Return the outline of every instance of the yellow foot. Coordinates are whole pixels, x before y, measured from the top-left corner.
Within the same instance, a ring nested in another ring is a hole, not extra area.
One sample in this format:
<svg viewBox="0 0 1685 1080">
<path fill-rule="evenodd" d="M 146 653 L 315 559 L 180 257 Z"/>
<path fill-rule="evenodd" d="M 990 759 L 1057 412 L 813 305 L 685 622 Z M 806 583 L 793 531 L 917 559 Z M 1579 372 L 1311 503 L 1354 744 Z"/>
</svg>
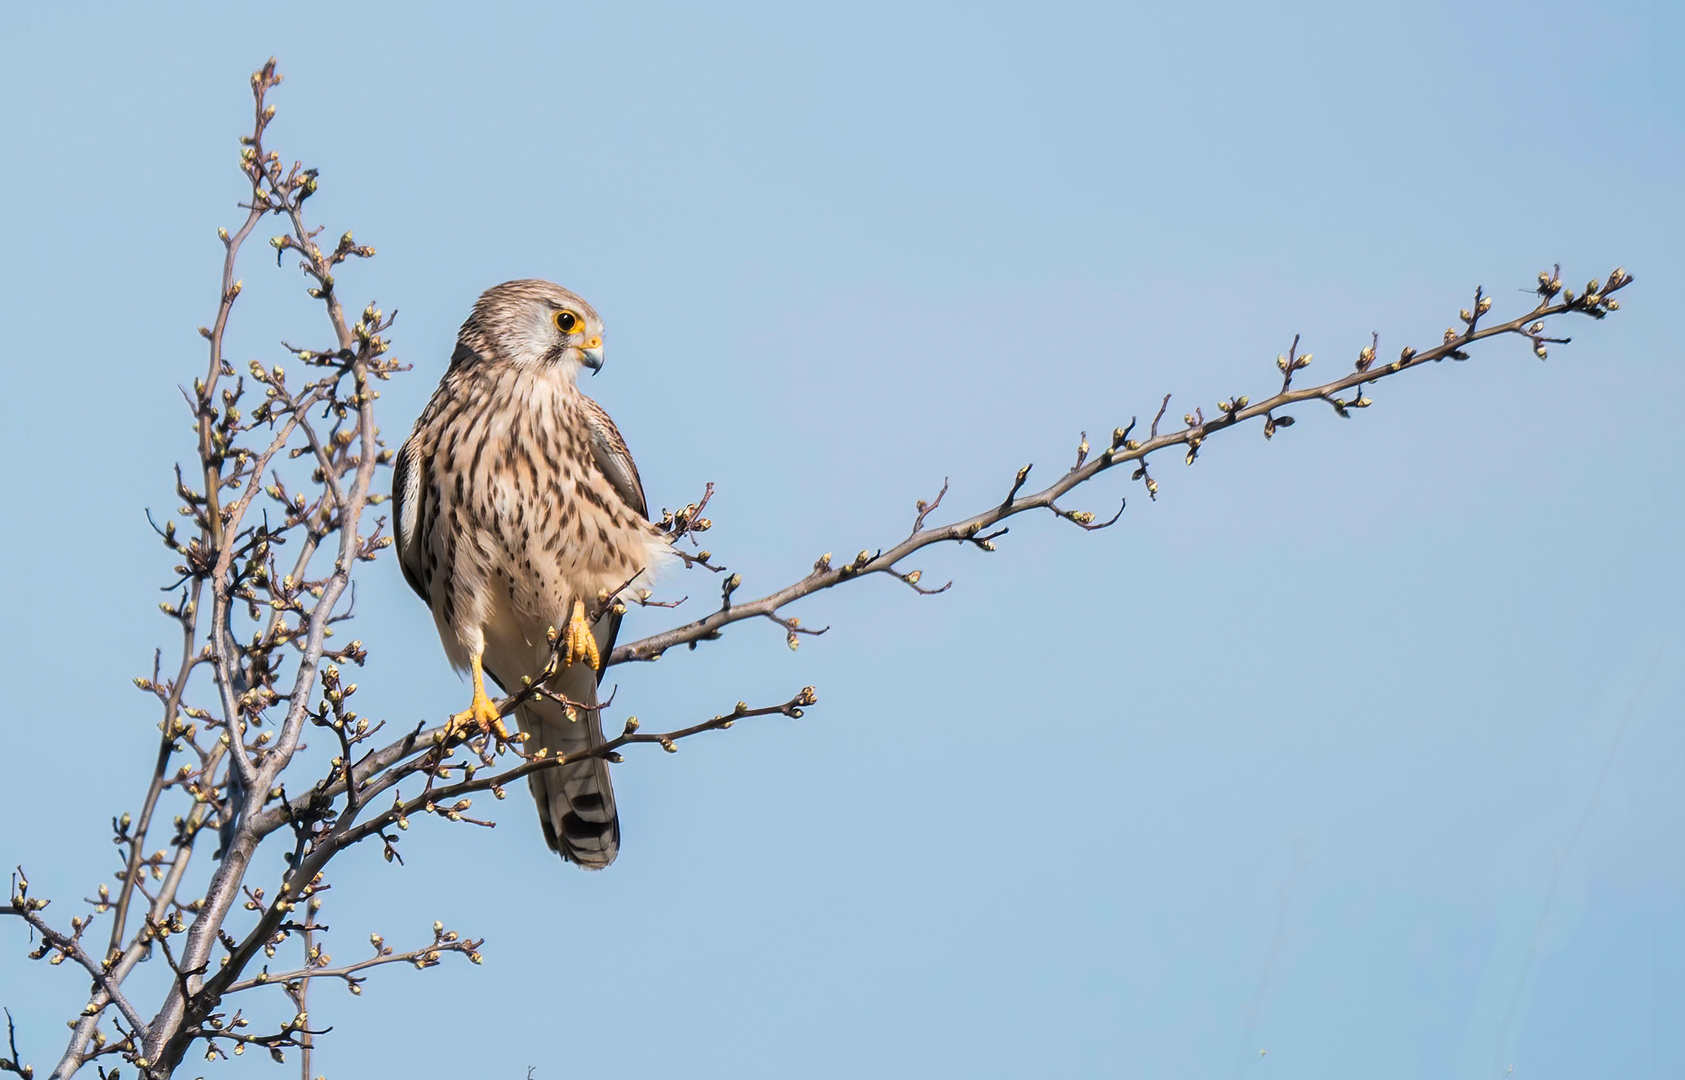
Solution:
<svg viewBox="0 0 1685 1080">
<path fill-rule="evenodd" d="M 587 620 L 583 601 L 576 599 L 571 617 L 566 627 L 564 641 L 565 645 L 564 664 L 571 666 L 576 658 L 583 659 L 593 671 L 601 669 L 601 656 L 590 624 Z"/>
<path fill-rule="evenodd" d="M 476 680 L 475 694 L 469 708 L 451 717 L 446 728 L 446 740 L 490 732 L 504 742 L 510 741 L 511 736 L 504 724 L 497 708 L 485 693 L 482 685 Z"/>
</svg>

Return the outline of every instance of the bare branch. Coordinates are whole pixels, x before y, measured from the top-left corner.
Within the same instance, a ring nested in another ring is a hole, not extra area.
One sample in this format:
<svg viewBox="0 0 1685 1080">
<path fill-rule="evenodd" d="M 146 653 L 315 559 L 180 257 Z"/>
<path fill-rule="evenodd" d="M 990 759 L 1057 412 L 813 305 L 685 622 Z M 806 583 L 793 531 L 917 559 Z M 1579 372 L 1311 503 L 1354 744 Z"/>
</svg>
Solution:
<svg viewBox="0 0 1685 1080">
<path fill-rule="evenodd" d="M 7 1021 L 8 1035 L 8 1042 L 11 1056 L 7 1058 L 0 1058 L 0 1071 L 13 1073 L 22 1077 L 26 1080 L 32 1080 L 34 1072 L 33 1067 L 23 1064 L 15 1039 L 15 1025 L 8 1008 L 5 1012 Z"/>
<path fill-rule="evenodd" d="M 11 905 L 0 909 L 0 914 L 19 917 L 40 935 L 42 943 L 32 955 L 37 959 L 51 955 L 50 962 L 56 964 L 68 959 L 83 967 L 93 978 L 94 982 L 118 1007 L 128 1021 L 138 1029 L 144 1029 L 144 1022 L 122 994 L 118 983 L 100 962 L 93 959 L 82 948 L 79 940 L 83 924 L 76 920 L 76 931 L 71 935 L 62 934 L 47 923 L 39 914 L 48 904 L 48 900 L 28 897 L 28 882 L 20 867 L 16 875 Z"/>
<path fill-rule="evenodd" d="M 406 963 L 422 969 L 436 965 L 444 952 L 461 953 L 477 964 L 483 961 L 478 951 L 485 941 L 461 938 L 457 932 L 446 930 L 441 923 L 434 923 L 435 940 L 430 944 L 404 952 L 395 952 L 378 934 L 370 935 L 377 954 L 362 961 L 336 967 L 321 966 L 276 974 L 265 972 L 253 978 L 232 983 L 225 992 L 231 994 L 266 986 L 284 987 L 311 979 L 336 978 L 343 980 L 354 995 L 361 993 L 361 985 L 367 979 L 356 977 L 358 973 L 377 966 L 399 963 Z"/>
<path fill-rule="evenodd" d="M 1032 495 L 1020 495 L 1030 468 L 1019 469 L 1005 502 L 945 526 L 927 527 L 924 520 L 940 501 L 920 505 L 913 533 L 900 543 L 869 558 L 833 569 L 825 557 L 807 576 L 756 600 L 735 602 L 690 623 L 615 647 L 606 664 L 654 660 L 677 645 L 691 645 L 716 638 L 724 627 L 746 619 L 771 617 L 793 601 L 875 573 L 887 573 L 906 580 L 895 564 L 922 548 L 945 542 L 967 543 L 989 552 L 1005 530 L 989 531 L 1009 516 L 1046 507 L 1085 527 L 1093 525 L 1057 508 L 1054 501 L 1109 469 L 1128 463 L 1137 464 L 1133 479 L 1144 481 L 1150 496 L 1156 496 L 1157 484 L 1145 471 L 1149 455 L 1176 445 L 1186 446 L 1186 461 L 1191 465 L 1207 438 L 1253 419 L 1264 418 L 1266 438 L 1294 422 L 1291 416 L 1275 416 L 1275 411 L 1306 400 L 1324 400 L 1340 409 L 1368 407 L 1369 399 L 1359 394 L 1344 402 L 1337 395 L 1443 359 L 1466 359 L 1468 346 L 1493 337 L 1513 335 L 1530 339 L 1538 356 L 1544 353 L 1543 320 L 1570 313 L 1600 318 L 1620 305 L 1612 297 L 1634 279 L 1618 268 L 1604 285 L 1594 281 L 1583 296 L 1566 292 L 1558 302 L 1553 292 L 1526 314 L 1493 326 L 1477 328 L 1478 317 L 1490 309 L 1490 299 L 1477 289 L 1475 307 L 1462 332 L 1449 331 L 1441 344 L 1421 352 L 1406 348 L 1396 362 L 1374 368 L 1372 350 L 1365 350 L 1355 372 L 1312 388 L 1292 389 L 1292 374 L 1310 364 L 1312 356 L 1296 352 L 1299 338 L 1277 364 L 1283 374 L 1282 390 L 1256 404 L 1243 397 L 1223 404 L 1230 406 L 1208 422 L 1200 409 L 1187 415 L 1183 430 L 1158 434 L 1171 395 L 1165 395 L 1145 442 L 1130 440 L 1126 428 L 1114 433 L 1113 445 Z"/>
</svg>

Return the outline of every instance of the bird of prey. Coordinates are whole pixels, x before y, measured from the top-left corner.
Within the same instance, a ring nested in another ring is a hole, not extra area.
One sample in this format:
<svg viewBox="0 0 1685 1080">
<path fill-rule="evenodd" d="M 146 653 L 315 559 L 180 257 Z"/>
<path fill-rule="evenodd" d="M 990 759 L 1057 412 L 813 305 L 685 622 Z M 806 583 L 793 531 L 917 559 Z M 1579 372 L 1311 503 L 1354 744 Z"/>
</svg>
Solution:
<svg viewBox="0 0 1685 1080">
<path fill-rule="evenodd" d="M 397 458 L 393 482 L 398 560 L 406 580 L 430 607 L 451 664 L 472 674 L 471 707 L 451 718 L 451 733 L 505 732 L 483 683 L 487 674 L 507 691 L 541 671 L 550 657 L 549 631 L 560 630 L 565 660 L 544 688 L 567 702 L 533 696 L 515 710 L 527 751 L 547 750 L 551 757 L 574 755 L 603 741 L 597 695 L 601 659 L 611 650 L 621 617 L 610 609 L 591 623 L 587 611 L 616 589 L 647 585 L 651 572 L 671 554 L 667 536 L 649 522 L 641 481 L 625 443 L 607 413 L 575 385 L 580 369 L 603 366 L 602 323 L 593 308 L 567 289 L 538 279 L 496 285 L 481 296 L 461 328 L 448 369 Z M 546 843 L 563 858 L 590 870 L 607 867 L 618 852 L 619 827 L 607 763 L 599 758 L 534 771 L 529 777 Z"/>
</svg>

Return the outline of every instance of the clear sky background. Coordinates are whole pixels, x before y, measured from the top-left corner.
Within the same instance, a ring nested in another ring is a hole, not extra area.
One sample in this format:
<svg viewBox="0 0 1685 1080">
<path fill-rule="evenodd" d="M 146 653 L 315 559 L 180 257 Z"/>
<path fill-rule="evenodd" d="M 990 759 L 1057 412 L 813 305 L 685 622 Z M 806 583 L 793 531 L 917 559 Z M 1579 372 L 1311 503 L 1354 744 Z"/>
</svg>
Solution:
<svg viewBox="0 0 1685 1080">
<path fill-rule="evenodd" d="M 608 367 L 590 386 L 627 434 L 654 505 L 678 506 L 716 482 L 711 545 L 757 595 L 801 575 L 816 557 L 895 542 L 947 475 L 956 513 L 997 503 L 1019 465 L 1064 469 L 1080 432 L 1105 433 L 1174 391 L 1171 413 L 1268 388 L 1295 332 L 1327 378 L 1379 330 L 1383 356 L 1434 342 L 1480 284 L 1504 317 L 1528 306 L 1535 273 L 1559 260 L 1574 288 L 1622 264 L 1638 277 L 1614 319 L 1563 325 L 1577 339 L 1540 364 L 1519 341 L 1381 384 L 1353 422 L 1311 408 L 1269 445 L 1256 426 L 1212 440 L 1193 469 L 1166 454 L 1157 503 L 1111 476 L 1072 505 L 1128 511 L 1108 533 L 1020 518 L 996 554 L 936 549 L 914 563 L 953 591 L 923 599 L 885 579 L 810 600 L 794 612 L 832 632 L 791 654 L 774 627 L 745 625 L 705 649 L 615 673 L 620 717 L 677 725 L 817 684 L 822 702 L 801 721 L 757 721 L 618 768 L 624 851 L 610 872 L 587 876 L 546 853 L 524 788 L 491 807 L 499 828 L 412 826 L 402 870 L 368 849 L 340 862 L 325 913 L 338 957 L 362 956 L 368 931 L 419 944 L 435 918 L 486 939 L 486 965 L 377 971 L 362 997 L 317 988 L 318 1071 L 330 1077 L 1021 1077 L 1561 1077 L 1678 1074 L 1685 1000 L 1685 638 L 1681 626 L 1685 66 L 1681 9 L 1670 4 L 576 6 L 495 4 L 114 6 L 7 3 L 0 36 L 0 301 L 5 327 L 3 590 L 0 865 L 23 864 L 64 921 L 113 867 L 108 819 L 139 804 L 156 742 L 156 707 L 129 684 L 173 638 L 155 607 L 174 561 L 151 539 L 142 511 L 174 508 L 169 466 L 193 453 L 178 387 L 200 372 L 221 257 L 215 227 L 236 223 L 248 73 L 273 53 L 285 73 L 271 145 L 322 170 L 314 220 L 380 250 L 339 277 L 348 301 L 398 308 L 397 353 L 416 367 L 381 399 L 394 446 L 430 394 L 474 296 L 509 277 L 547 276 L 591 299 L 608 324 Z M 384 559 L 359 588 L 362 710 L 405 726 L 464 706 L 424 609 Z M 87 983 L 72 970 L 29 964 L 20 926 L 0 923 L 0 992 L 38 1069 L 55 1062 Z M 265 263 L 264 232 L 250 250 L 230 352 L 239 363 L 326 338 L 297 270 Z M 206 1076 L 292 1075 L 251 1054 Z"/>
</svg>

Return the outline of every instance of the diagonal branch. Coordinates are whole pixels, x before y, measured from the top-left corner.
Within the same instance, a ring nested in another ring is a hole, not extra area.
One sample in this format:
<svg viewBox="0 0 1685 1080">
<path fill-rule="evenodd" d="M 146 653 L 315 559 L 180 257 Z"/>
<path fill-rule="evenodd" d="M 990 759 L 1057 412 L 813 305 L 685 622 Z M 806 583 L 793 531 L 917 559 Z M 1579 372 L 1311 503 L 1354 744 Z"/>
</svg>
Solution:
<svg viewBox="0 0 1685 1080">
<path fill-rule="evenodd" d="M 110 999 L 137 1030 L 145 1030 L 145 1024 L 139 1014 L 123 995 L 117 982 L 102 965 L 87 954 L 75 937 L 62 934 L 53 928 L 38 915 L 45 902 L 31 899 L 21 893 L 13 898 L 13 905 L 0 908 L 0 915 L 9 915 L 21 918 L 40 935 L 43 943 L 40 949 L 43 954 L 49 950 L 80 965 L 92 976 L 95 983 Z"/>
<path fill-rule="evenodd" d="M 759 599 L 732 603 L 684 625 L 615 647 L 607 664 L 655 660 L 674 647 L 714 640 L 724 627 L 747 619 L 768 618 L 778 622 L 778 610 L 799 599 L 880 572 L 907 581 L 909 574 L 897 569 L 897 563 L 923 548 L 946 542 L 968 543 L 984 551 L 994 551 L 994 540 L 1006 530 L 991 531 L 997 524 L 1026 511 L 1046 508 L 1087 528 L 1094 528 L 1092 514 L 1059 510 L 1055 500 L 1114 467 L 1136 464 L 1134 478 L 1145 482 L 1149 494 L 1156 495 L 1157 483 L 1145 472 L 1149 455 L 1183 445 L 1190 465 L 1206 439 L 1251 420 L 1263 419 L 1266 438 L 1294 422 L 1291 416 L 1275 416 L 1276 411 L 1310 399 L 1328 402 L 1343 416 L 1370 403 L 1361 393 L 1363 386 L 1446 359 L 1468 359 L 1467 347 L 1498 336 L 1520 336 L 1532 341 L 1535 353 L 1543 359 L 1546 342 L 1562 340 L 1542 337 L 1544 320 L 1574 312 L 1600 319 L 1620 306 L 1611 296 L 1631 283 L 1632 277 L 1617 268 L 1605 286 L 1593 281 L 1583 296 L 1562 290 L 1556 274 L 1541 274 L 1540 303 L 1525 315 L 1485 328 L 1477 324 L 1492 302 L 1477 289 L 1474 312 L 1462 311 L 1464 330 L 1447 330 L 1441 345 L 1419 352 L 1407 347 L 1393 363 L 1375 367 L 1373 346 L 1362 351 L 1355 372 L 1320 385 L 1299 389 L 1292 387 L 1293 374 L 1310 363 L 1311 357 L 1293 352 L 1277 361 L 1284 376 L 1281 391 L 1254 404 L 1244 397 L 1221 403 L 1218 415 L 1207 421 L 1199 410 L 1186 416 L 1184 429 L 1160 434 L 1158 429 L 1170 400 L 1166 395 L 1145 442 L 1127 438 L 1131 429 L 1117 428 L 1110 447 L 1068 471 L 1043 490 L 1020 496 L 1030 468 L 1020 469 L 1005 500 L 986 510 L 943 526 L 924 526 L 925 519 L 940 501 L 919 504 L 919 515 L 911 535 L 893 547 L 874 554 L 864 551 L 850 564 L 832 568 L 828 555 L 819 561 L 808 575 Z M 1349 401 L 1338 396 L 1346 390 L 1358 390 Z"/>
</svg>

